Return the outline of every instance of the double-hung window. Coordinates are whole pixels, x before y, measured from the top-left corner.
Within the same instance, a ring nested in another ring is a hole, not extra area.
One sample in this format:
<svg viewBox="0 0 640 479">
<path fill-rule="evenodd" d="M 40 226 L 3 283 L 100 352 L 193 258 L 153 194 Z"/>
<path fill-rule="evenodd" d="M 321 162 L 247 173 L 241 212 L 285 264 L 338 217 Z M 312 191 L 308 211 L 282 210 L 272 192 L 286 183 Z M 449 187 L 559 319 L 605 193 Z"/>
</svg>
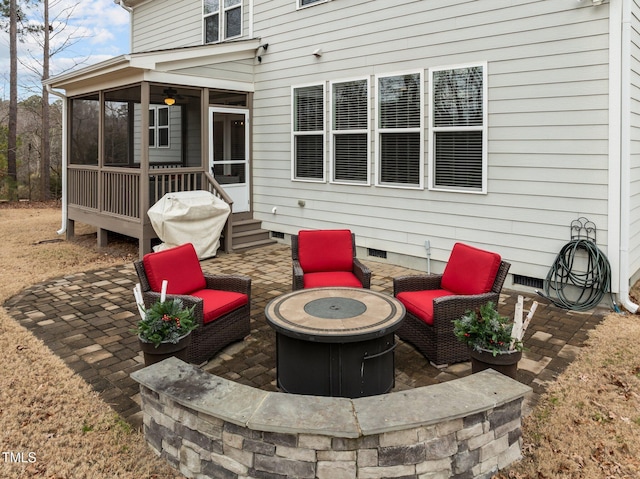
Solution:
<svg viewBox="0 0 640 479">
<path fill-rule="evenodd" d="M 369 184 L 369 82 L 365 79 L 358 80 L 335 82 L 331 83 L 332 103 L 331 135 L 332 155 L 332 181 L 342 183 Z"/>
<path fill-rule="evenodd" d="M 430 91 L 429 100 L 432 109 L 429 122 L 430 138 L 429 147 L 431 166 L 429 181 L 430 188 L 455 191 L 486 192 L 487 122 L 487 72 L 486 64 L 479 64 L 450 68 L 430 69 Z"/>
<path fill-rule="evenodd" d="M 319 181 L 324 181 L 324 152 L 325 134 L 324 115 L 325 101 L 323 84 L 304 86 L 305 87 L 293 87 L 292 92 L 292 175 L 292 179 L 296 180 Z"/>
<path fill-rule="evenodd" d="M 203 0 L 204 40 L 206 44 L 213 43 L 232 38 L 238 37 L 242 35 L 242 0 Z"/>
<path fill-rule="evenodd" d="M 154 148 L 168 148 L 170 144 L 169 140 L 170 136 L 169 107 L 160 105 L 154 105 L 150 107 L 149 114 L 149 147 Z"/>
<path fill-rule="evenodd" d="M 423 169 L 423 98 L 422 75 L 418 72 L 388 76 L 376 76 L 376 108 L 377 116 L 376 127 L 377 179 L 376 184 L 385 186 L 422 187 Z"/>
</svg>

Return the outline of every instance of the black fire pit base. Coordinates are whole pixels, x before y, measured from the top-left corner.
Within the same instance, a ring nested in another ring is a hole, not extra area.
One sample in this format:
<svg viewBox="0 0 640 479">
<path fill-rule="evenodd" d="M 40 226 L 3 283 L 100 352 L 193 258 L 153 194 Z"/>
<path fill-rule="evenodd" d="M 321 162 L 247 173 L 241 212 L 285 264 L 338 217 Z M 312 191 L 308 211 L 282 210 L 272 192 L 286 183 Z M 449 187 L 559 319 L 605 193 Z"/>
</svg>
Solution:
<svg viewBox="0 0 640 479">
<path fill-rule="evenodd" d="M 395 337 L 392 333 L 368 340 L 342 343 L 313 342 L 291 337 L 277 333 L 277 385 L 284 392 L 309 395 L 354 398 L 376 395 L 388 392 L 393 388 L 395 379 L 394 360 Z"/>
</svg>

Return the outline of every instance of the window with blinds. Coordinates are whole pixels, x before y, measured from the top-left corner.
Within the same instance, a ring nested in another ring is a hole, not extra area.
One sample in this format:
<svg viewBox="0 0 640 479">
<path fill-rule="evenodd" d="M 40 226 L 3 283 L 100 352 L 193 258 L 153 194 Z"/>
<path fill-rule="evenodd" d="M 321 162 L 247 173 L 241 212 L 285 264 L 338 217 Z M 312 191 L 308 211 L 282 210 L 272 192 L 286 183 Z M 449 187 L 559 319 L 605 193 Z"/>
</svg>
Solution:
<svg viewBox="0 0 640 479">
<path fill-rule="evenodd" d="M 430 120 L 432 172 L 430 179 L 430 186 L 435 189 L 447 189 L 484 192 L 486 188 L 486 131 L 487 127 L 486 116 L 486 65 L 475 65 L 449 69 L 431 69 L 431 95 L 430 102 L 432 109 Z"/>
<path fill-rule="evenodd" d="M 293 179 L 317 181 L 324 181 L 324 86 L 322 84 L 302 87 L 294 87 L 292 92 L 293 124 L 292 150 L 293 154 Z"/>
<path fill-rule="evenodd" d="M 332 182 L 368 184 L 369 172 L 368 168 L 369 162 L 369 124 L 368 79 L 341 82 L 331 83 L 332 101 L 331 141 L 332 145 Z"/>
<path fill-rule="evenodd" d="M 422 187 L 423 172 L 422 167 L 423 150 L 422 127 L 423 109 L 423 94 L 421 72 L 390 76 L 377 76 L 377 120 L 376 130 L 377 152 L 377 184 L 392 186 Z"/>
</svg>

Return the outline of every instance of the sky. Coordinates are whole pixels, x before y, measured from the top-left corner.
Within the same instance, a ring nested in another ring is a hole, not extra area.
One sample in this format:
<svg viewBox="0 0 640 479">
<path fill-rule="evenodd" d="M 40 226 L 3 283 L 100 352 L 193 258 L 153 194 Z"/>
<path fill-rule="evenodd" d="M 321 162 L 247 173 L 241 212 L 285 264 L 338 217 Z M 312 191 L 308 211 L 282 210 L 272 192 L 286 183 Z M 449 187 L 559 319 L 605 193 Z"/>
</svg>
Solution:
<svg viewBox="0 0 640 479">
<path fill-rule="evenodd" d="M 129 43 L 130 36 L 129 23 L 129 13 L 112 0 L 49 0 L 49 20 L 53 27 L 51 35 L 51 51 L 60 50 L 51 57 L 50 76 L 54 76 L 106 60 L 130 52 Z M 19 101 L 35 94 L 41 95 L 41 74 L 42 46 L 32 37 L 18 43 L 18 80 L 19 88 L 18 97 Z M 0 34 L 0 99 L 9 100 L 9 34 L 3 31 Z M 27 20 L 32 23 L 42 24 L 42 13 L 38 11 L 28 11 Z"/>
</svg>

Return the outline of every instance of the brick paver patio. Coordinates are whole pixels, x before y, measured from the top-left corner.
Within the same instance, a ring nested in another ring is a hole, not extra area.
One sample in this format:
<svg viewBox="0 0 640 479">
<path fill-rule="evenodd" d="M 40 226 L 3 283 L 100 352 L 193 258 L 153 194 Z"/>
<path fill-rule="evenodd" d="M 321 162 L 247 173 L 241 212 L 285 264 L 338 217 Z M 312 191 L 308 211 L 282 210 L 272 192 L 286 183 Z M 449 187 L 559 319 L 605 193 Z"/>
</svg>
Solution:
<svg viewBox="0 0 640 479">
<path fill-rule="evenodd" d="M 132 264 L 104 270 L 66 276 L 35 285 L 8 300 L 4 306 L 17 321 L 30 330 L 87 382 L 120 414 L 135 426 L 141 425 L 138 384 L 129 377 L 130 373 L 143 367 L 137 339 L 132 330 L 138 318 L 132 292 L 137 279 Z M 202 262 L 203 270 L 211 272 L 249 275 L 252 279 L 251 334 L 244 341 L 231 345 L 202 368 L 217 375 L 259 388 L 277 390 L 275 383 L 275 334 L 265 321 L 264 309 L 268 301 L 291 290 L 291 263 L 289 246 L 277 244 L 236 254 L 222 255 Z M 525 295 L 525 311 L 534 299 L 540 303 L 525 337 L 526 350 L 519 365 L 518 381 L 533 387 L 533 392 L 527 399 L 525 407 L 529 411 L 546 387 L 571 362 L 593 328 L 602 320 L 607 311 L 602 309 L 586 312 L 565 311 L 546 303 L 542 298 Z M 435 368 L 409 345 L 401 342 L 396 349 L 396 391 L 436 383 L 470 374 L 470 363 L 455 364 L 443 369 Z M 392 265 L 364 260 L 373 272 L 371 289 L 392 294 L 392 277 L 419 272 Z M 501 298 L 500 312 L 512 317 L 518 293 L 505 289 Z"/>
</svg>

